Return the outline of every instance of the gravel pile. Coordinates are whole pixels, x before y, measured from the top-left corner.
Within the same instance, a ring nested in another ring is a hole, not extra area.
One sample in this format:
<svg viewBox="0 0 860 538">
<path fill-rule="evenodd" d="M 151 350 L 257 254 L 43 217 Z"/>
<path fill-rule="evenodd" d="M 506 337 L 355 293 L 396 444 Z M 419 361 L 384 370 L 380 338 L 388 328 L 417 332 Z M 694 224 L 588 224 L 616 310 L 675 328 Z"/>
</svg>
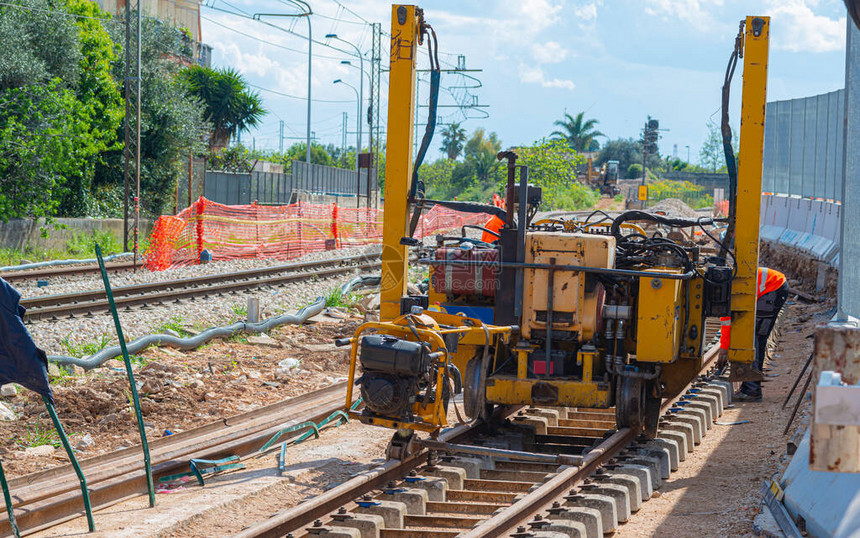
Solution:
<svg viewBox="0 0 860 538">
<path fill-rule="evenodd" d="M 681 200 L 676 198 L 668 198 L 658 202 L 647 210 L 651 212 L 661 212 L 666 213 L 668 216 L 690 218 L 696 218 L 701 215 Z"/>
<path fill-rule="evenodd" d="M 244 320 L 248 299 L 252 297 L 260 298 L 261 319 L 296 310 L 331 292 L 338 286 L 359 274 L 358 270 L 326 278 L 318 278 L 310 271 L 306 280 L 292 282 L 280 287 L 266 287 L 217 296 L 205 296 L 192 300 L 120 311 L 119 315 L 127 342 L 144 335 L 164 332 L 165 325 L 175 325 L 198 330 Z M 33 322 L 28 327 L 36 343 L 50 355 L 90 355 L 84 352 L 73 353 L 74 349 L 86 344 L 101 343 L 104 338 L 109 345 L 118 343 L 112 318 L 108 312 L 89 317 Z M 236 260 L 203 266 L 182 268 L 156 273 L 147 272 L 125 273 L 110 278 L 112 286 L 167 280 L 199 275 L 243 270 L 286 263 L 278 260 Z M 373 246 L 309 254 L 294 261 L 310 261 L 335 258 L 365 253 L 378 253 L 381 247 Z M 101 288 L 101 281 L 88 276 L 78 281 L 48 286 L 52 293 L 63 293 Z M 25 296 L 36 295 L 30 291 L 38 290 L 33 282 L 32 287 L 21 289 Z"/>
</svg>

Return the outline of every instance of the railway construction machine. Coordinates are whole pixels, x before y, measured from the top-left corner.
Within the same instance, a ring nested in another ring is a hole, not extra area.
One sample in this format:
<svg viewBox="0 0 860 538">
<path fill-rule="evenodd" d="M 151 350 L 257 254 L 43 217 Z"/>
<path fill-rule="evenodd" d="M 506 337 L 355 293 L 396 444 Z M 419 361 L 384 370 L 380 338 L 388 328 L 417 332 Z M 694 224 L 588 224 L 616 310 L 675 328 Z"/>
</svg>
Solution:
<svg viewBox="0 0 860 538">
<path fill-rule="evenodd" d="M 542 189 L 528 183 L 528 168 L 517 165 L 514 151 L 501 152 L 498 157 L 507 162 L 506 209 L 482 204 L 425 199 L 417 171 L 434 132 L 440 72 L 436 36 L 420 7 L 394 4 L 392 11 L 385 210 L 384 215 L 380 321 L 361 324 L 352 336 L 336 343 L 350 348 L 347 406 L 358 388 L 365 408 L 348 412 L 363 423 L 397 430 L 388 448 L 389 457 L 401 459 L 411 452 L 416 430 L 437 434 L 447 423 L 449 405 L 464 419 L 453 395 L 463 388 L 463 411 L 470 419 L 489 417 L 493 406 L 533 405 L 615 409 L 617 424 L 655 435 L 661 399 L 675 395 L 701 370 L 706 318 L 731 315 L 733 327 L 729 358 L 733 380 L 762 378 L 753 368 L 758 233 L 769 26 L 768 17 L 747 17 L 740 25 L 723 87 L 723 133 L 732 182 L 727 234 L 717 255 L 705 256 L 696 245 L 683 242 L 674 231 L 700 227 L 706 235 L 715 218 L 681 219 L 632 210 L 613 217 L 598 211 L 584 220 L 536 220 Z M 460 234 L 436 236 L 435 245 L 426 246 L 412 237 L 421 211 L 436 203 L 461 211 L 494 215 L 505 223 L 498 232 L 466 226 Z M 414 163 L 412 157 L 416 62 L 423 45 L 427 44 L 431 66 L 431 88 L 428 125 Z M 731 78 L 740 57 L 744 59 L 739 166 L 736 171 L 727 111 Z M 430 267 L 424 294 L 407 294 L 409 249 L 418 250 L 418 263 Z M 484 241 L 472 237 L 474 231 L 484 234 Z"/>
</svg>

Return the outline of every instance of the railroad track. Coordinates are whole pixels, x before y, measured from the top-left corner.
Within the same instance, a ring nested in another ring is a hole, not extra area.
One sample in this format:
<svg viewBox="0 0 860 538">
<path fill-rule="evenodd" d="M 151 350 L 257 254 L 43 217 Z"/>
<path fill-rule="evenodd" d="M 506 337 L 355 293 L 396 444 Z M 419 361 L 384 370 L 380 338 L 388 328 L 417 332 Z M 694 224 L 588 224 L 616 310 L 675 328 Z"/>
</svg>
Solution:
<svg viewBox="0 0 860 538">
<path fill-rule="evenodd" d="M 58 277 L 74 276 L 83 274 L 98 273 L 99 269 L 98 265 L 88 264 L 83 265 L 57 266 L 59 267 L 14 271 L 6 271 L 0 272 L 0 276 L 9 283 L 13 282 L 29 280 L 47 279 Z M 127 262 L 118 262 L 105 264 L 109 273 L 117 273 L 134 269 L 135 265 L 133 261 Z M 142 261 L 138 261 L 136 266 L 143 269 Z"/>
<path fill-rule="evenodd" d="M 327 277 L 357 270 L 371 269 L 379 267 L 378 255 L 357 255 L 347 257 L 309 262 L 295 263 L 223 274 L 211 275 L 112 288 L 117 308 L 157 305 L 208 295 L 230 293 L 251 288 L 279 285 L 312 277 Z M 89 315 L 109 310 L 109 305 L 104 290 L 100 289 L 67 294 L 51 295 L 21 299 L 20 304 L 26 308 L 25 320 L 30 321 L 57 319 L 66 316 Z"/>
<path fill-rule="evenodd" d="M 562 536 L 597 536 L 613 531 L 635 513 L 703 437 L 729 401 L 732 387 L 725 381 L 698 379 L 677 397 L 664 401 L 659 437 L 655 440 L 637 439 L 637 433 L 628 428 L 616 429 L 613 410 L 538 408 L 503 411 L 509 419 L 491 435 L 479 434 L 474 425 L 461 425 L 443 432 L 437 442 L 425 442 L 422 449 L 404 461 L 390 460 L 382 466 L 342 484 L 313 499 L 244 529 L 237 538 L 327 536 L 350 537 L 348 528 L 376 527 L 381 538 L 427 538 L 516 536 L 522 538 L 540 531 L 556 531 Z M 718 353 L 714 347 L 706 355 L 703 372 L 708 369 Z"/>
<path fill-rule="evenodd" d="M 153 472 L 156 481 L 160 477 L 187 471 L 189 459 L 216 459 L 232 455 L 245 456 L 256 453 L 265 442 L 281 429 L 311 421 L 318 423 L 339 409 L 343 409 L 345 389 L 345 383 L 341 382 L 324 389 L 269 405 L 243 414 L 173 435 L 149 441 Z M 81 516 L 83 507 L 78 480 L 70 464 L 16 478 L 9 481 L 17 523 L 22 531 L 33 533 Z M 79 461 L 86 477 L 94 509 L 103 508 L 146 492 L 146 481 L 140 444 L 97 457 Z M 5 507 L 0 516 L 0 535 L 6 536 L 11 534 Z"/>
</svg>

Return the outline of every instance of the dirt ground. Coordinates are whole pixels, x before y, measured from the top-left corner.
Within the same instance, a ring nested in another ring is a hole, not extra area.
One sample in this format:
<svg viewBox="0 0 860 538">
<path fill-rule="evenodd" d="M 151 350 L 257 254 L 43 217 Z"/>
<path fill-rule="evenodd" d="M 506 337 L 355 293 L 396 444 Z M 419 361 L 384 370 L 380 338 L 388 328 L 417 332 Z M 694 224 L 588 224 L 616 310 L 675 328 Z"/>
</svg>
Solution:
<svg viewBox="0 0 860 538">
<path fill-rule="evenodd" d="M 249 336 L 240 336 L 225 340 L 215 340 L 195 350 L 185 352 L 167 348 L 150 348 L 141 354 L 134 367 L 148 438 L 161 437 L 168 430 L 175 433 L 321 388 L 345 377 L 348 370 L 348 355 L 342 350 L 335 350 L 332 343 L 336 338 L 350 334 L 361 321 L 361 317 L 353 316 L 349 319 L 313 323 L 303 326 L 285 325 L 271 332 L 271 345 L 256 345 L 248 343 Z M 63 375 L 52 382 L 58 415 L 80 458 L 88 458 L 140 443 L 132 407 L 129 387 L 122 361 L 113 360 L 104 367 L 85 373 L 81 369 L 77 375 Z M 13 407 L 18 415 L 18 420 L 1 422 L 0 453 L 7 476 L 13 477 L 67 463 L 68 459 L 53 433 L 51 421 L 40 398 L 32 392 L 19 389 L 18 396 L 3 398 L 4 403 Z M 46 443 L 59 447 L 47 454 L 35 453 L 33 448 Z M 298 366 L 286 369 L 278 364 L 287 359 L 297 359 Z M 83 438 L 89 434 L 93 444 L 85 448 Z"/>
</svg>

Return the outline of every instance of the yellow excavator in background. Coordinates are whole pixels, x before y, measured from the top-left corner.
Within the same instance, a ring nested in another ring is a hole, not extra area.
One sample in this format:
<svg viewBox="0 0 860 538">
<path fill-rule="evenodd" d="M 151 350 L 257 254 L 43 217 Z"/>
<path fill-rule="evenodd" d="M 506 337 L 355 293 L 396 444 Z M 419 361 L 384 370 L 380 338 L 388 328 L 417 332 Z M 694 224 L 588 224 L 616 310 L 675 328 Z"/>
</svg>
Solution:
<svg viewBox="0 0 860 538">
<path fill-rule="evenodd" d="M 437 433 L 447 425 L 448 407 L 462 387 L 464 412 L 471 419 L 488 417 L 494 405 L 526 405 L 615 408 L 617 424 L 655 435 L 661 399 L 677 394 L 702 367 L 706 318 L 732 315 L 733 337 L 729 353 L 734 379 L 760 379 L 761 372 L 753 372 L 757 253 L 769 31 L 768 17 L 747 17 L 740 26 L 723 88 L 726 151 L 731 152 L 731 131 L 728 127 L 728 90 L 736 64 L 743 57 L 743 85 L 739 172 L 729 169 L 733 187 L 727 237 L 718 256 L 704 256 L 697 245 L 667 239 L 665 233 L 646 233 L 647 229 L 701 228 L 706 234 L 717 218 L 677 219 L 641 211 L 627 211 L 614 218 L 598 210 L 583 221 L 534 221 L 541 202 L 541 189 L 528 183 L 528 168 L 518 165 L 516 153 L 508 151 L 497 156 L 507 162 L 506 211 L 491 205 L 426 199 L 417 172 L 434 132 L 440 73 L 436 35 L 420 7 L 394 4 L 392 11 L 380 321 L 359 325 L 353 336 L 336 342 L 350 349 L 347 407 L 357 386 L 365 407 L 350 414 L 364 423 L 397 430 L 388 448 L 389 457 L 402 458 L 410 453 L 415 431 Z M 439 235 L 429 247 L 412 238 L 418 216 L 432 204 L 498 216 L 505 224 L 490 243 L 471 237 L 465 228 L 460 235 Z M 415 161 L 412 154 L 418 48 L 427 45 L 430 59 L 431 93 L 427 128 Z M 417 296 L 406 293 L 409 248 L 418 252 L 418 263 L 430 268 L 426 292 Z"/>
</svg>

